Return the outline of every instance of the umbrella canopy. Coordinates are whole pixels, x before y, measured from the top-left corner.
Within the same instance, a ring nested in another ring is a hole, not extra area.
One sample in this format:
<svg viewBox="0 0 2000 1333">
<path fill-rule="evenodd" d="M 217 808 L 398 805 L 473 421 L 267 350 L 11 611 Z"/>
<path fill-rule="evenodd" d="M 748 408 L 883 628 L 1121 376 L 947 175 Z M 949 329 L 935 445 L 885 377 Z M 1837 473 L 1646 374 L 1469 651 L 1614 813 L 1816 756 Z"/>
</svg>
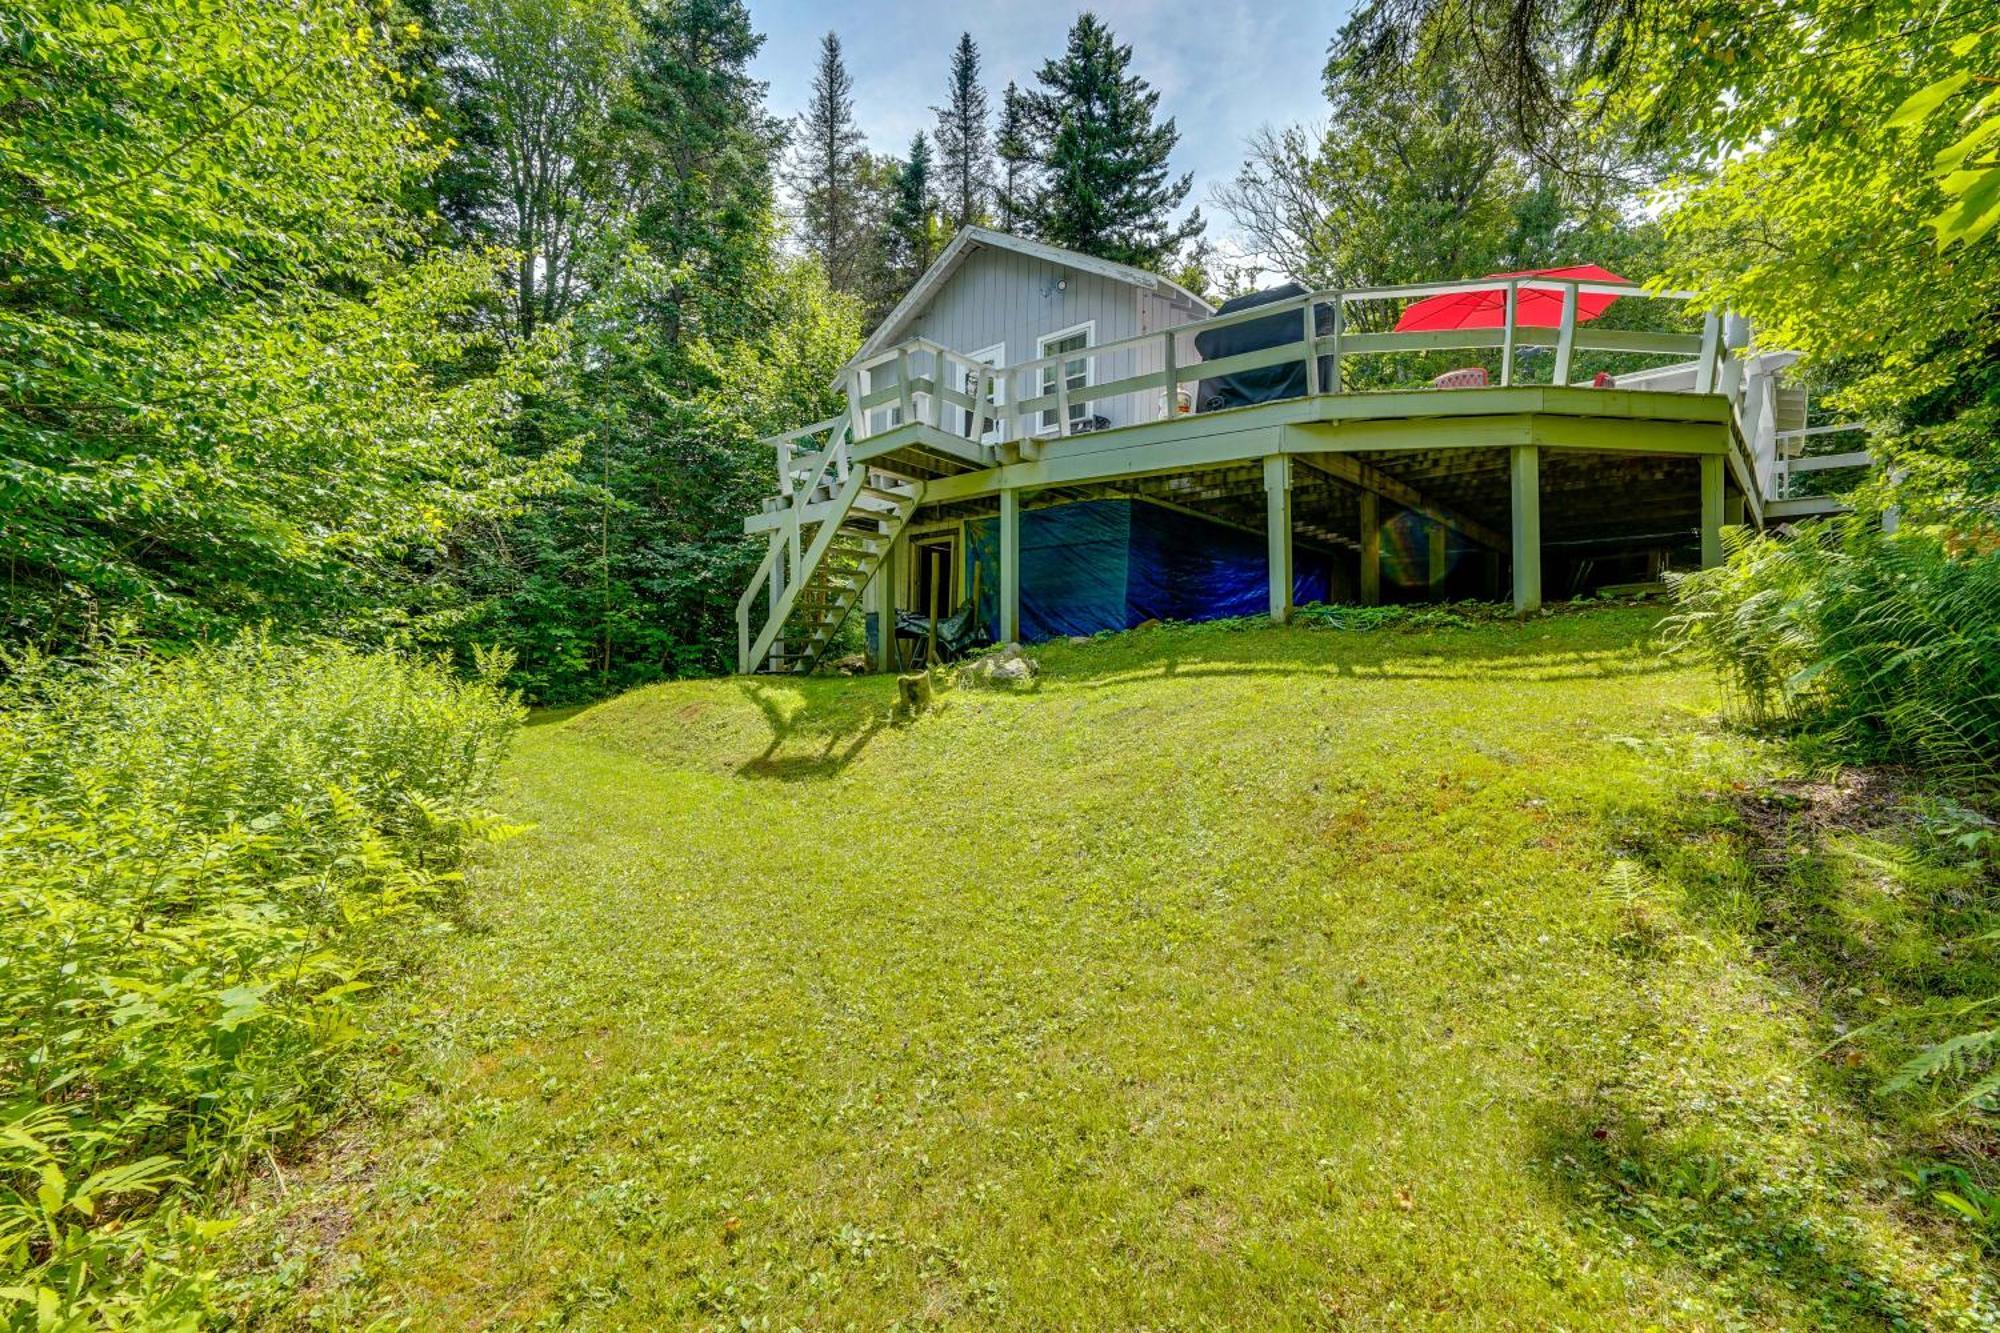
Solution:
<svg viewBox="0 0 2000 1333">
<path fill-rule="evenodd" d="M 1505 286 L 1486 290 L 1446 294 L 1419 300 L 1406 308 L 1394 331 L 1438 331 L 1502 327 L 1505 318 Z M 1555 327 L 1560 326 L 1564 293 L 1560 290 L 1523 288 L 1517 293 L 1516 326 Z M 1586 265 L 1486 275 L 1487 279 L 1543 277 L 1576 279 L 1592 282 L 1624 283 L 1626 279 L 1597 265 Z M 1602 315 L 1619 297 L 1608 294 L 1579 293 L 1576 318 L 1580 324 Z"/>
</svg>

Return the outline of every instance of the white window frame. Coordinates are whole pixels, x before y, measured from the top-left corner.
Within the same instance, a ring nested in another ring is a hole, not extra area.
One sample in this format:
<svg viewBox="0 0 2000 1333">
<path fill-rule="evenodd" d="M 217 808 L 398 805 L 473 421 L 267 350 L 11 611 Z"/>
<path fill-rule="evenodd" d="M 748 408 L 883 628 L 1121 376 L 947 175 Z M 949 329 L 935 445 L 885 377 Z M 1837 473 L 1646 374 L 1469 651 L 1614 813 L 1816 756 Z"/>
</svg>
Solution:
<svg viewBox="0 0 2000 1333">
<path fill-rule="evenodd" d="M 1037 341 L 1037 360 L 1049 355 L 1048 346 L 1082 334 L 1084 338 L 1083 346 L 1078 351 L 1086 353 L 1095 346 L 1095 321 L 1091 320 L 1040 336 Z M 1089 403 L 1071 402 L 1072 417 L 1070 423 L 1059 423 L 1055 418 L 1056 408 L 1046 408 L 1038 415 L 1036 435 L 1050 435 L 1060 433 L 1067 434 L 1076 421 L 1088 419 Z M 1048 378 L 1052 372 L 1061 374 L 1063 366 L 1041 368 L 1037 380 L 1038 396 L 1055 393 L 1055 385 Z M 1087 388 L 1094 383 L 1094 359 L 1085 354 L 1083 361 L 1083 376 L 1081 387 Z"/>
<path fill-rule="evenodd" d="M 992 381 L 992 429 L 980 434 L 980 442 L 986 444 L 1000 443 L 1004 438 L 1006 419 L 1003 409 L 1006 401 L 1006 375 L 996 375 Z M 1004 341 L 967 354 L 965 358 L 997 370 L 1006 367 L 1006 345 Z M 966 386 L 963 391 L 972 396 L 973 386 Z M 968 419 L 973 415 L 973 409 L 966 409 Z M 971 422 L 967 420 L 968 433 Z"/>
</svg>

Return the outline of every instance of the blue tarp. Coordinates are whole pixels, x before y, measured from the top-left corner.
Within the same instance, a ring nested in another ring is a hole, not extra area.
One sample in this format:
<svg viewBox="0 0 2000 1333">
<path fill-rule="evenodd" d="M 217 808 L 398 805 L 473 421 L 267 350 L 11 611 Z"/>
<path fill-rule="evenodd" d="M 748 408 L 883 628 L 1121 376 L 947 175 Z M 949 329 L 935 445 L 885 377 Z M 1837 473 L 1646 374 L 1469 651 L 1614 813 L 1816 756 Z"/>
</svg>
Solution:
<svg viewBox="0 0 2000 1333">
<path fill-rule="evenodd" d="M 1263 613 L 1268 607 L 1268 562 L 1263 537 L 1179 511 L 1137 500 L 1080 501 L 1021 514 L 1021 629 L 1024 642 L 1132 627 L 1151 619 L 1198 620 Z M 998 519 L 980 519 L 967 523 L 967 581 L 975 561 L 980 569 L 980 621 L 991 630 L 998 622 Z M 1294 556 L 1295 600 L 1301 603 L 1329 600 L 1331 569 L 1326 558 L 1300 550 Z"/>
</svg>

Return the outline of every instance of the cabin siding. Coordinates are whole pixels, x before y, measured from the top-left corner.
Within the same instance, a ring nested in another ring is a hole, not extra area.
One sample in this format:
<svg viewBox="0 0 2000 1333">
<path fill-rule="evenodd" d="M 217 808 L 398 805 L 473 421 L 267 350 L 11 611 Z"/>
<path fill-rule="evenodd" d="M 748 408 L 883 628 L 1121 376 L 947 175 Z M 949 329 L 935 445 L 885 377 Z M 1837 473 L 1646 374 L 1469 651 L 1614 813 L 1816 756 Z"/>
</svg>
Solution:
<svg viewBox="0 0 2000 1333">
<path fill-rule="evenodd" d="M 927 338 L 965 355 L 1003 343 L 1008 363 L 1034 359 L 1043 336 L 1089 322 L 1094 346 L 1129 338 L 1149 327 L 1162 328 L 1190 317 L 1160 297 L 1115 279 L 1084 272 L 1009 251 L 981 249 L 967 258 L 926 308 L 916 313 L 902 336 Z M 1112 427 L 1152 420 L 1158 416 L 1158 394 L 1127 395 L 1092 405 L 1091 412 L 1107 417 Z M 1159 368 L 1160 352 L 1155 348 L 1142 354 L 1137 349 L 1097 360 L 1091 371 L 1096 382 L 1118 379 Z M 1016 394 L 1036 395 L 1039 385 L 1016 385 Z M 893 383 L 893 370 L 878 378 L 877 384 Z"/>
</svg>

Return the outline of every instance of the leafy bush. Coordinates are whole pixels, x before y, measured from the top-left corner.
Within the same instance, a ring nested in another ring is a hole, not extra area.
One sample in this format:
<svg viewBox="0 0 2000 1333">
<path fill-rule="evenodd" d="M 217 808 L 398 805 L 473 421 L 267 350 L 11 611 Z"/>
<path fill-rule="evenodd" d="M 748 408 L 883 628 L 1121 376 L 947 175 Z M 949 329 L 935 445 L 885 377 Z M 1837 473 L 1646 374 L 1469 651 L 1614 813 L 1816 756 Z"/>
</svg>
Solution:
<svg viewBox="0 0 2000 1333">
<path fill-rule="evenodd" d="M 1723 566 L 1688 576 L 1677 584 L 1681 611 L 1669 623 L 1678 645 L 1705 658 L 1719 670 L 1752 721 L 1782 723 L 1830 740 L 1853 757 L 1918 765 L 1954 778 L 1986 783 L 2000 767 L 2000 550 L 1922 530 L 1887 536 L 1875 525 L 1852 518 L 1805 526 L 1789 539 L 1739 541 Z"/>
<path fill-rule="evenodd" d="M 411 927 L 450 907 L 467 847 L 506 830 L 477 804 L 521 717 L 517 703 L 495 683 L 511 663 L 486 658 L 478 681 L 460 682 L 439 664 L 333 647 L 286 647 L 256 637 L 170 661 L 113 653 L 81 665 L 22 659 L 0 691 L 0 1326 L 171 1324 L 196 1318 L 204 1303 L 201 1242 L 227 1224 L 200 1217 L 203 1193 L 330 1113 L 362 1049 L 362 997 L 410 956 Z"/>
</svg>

